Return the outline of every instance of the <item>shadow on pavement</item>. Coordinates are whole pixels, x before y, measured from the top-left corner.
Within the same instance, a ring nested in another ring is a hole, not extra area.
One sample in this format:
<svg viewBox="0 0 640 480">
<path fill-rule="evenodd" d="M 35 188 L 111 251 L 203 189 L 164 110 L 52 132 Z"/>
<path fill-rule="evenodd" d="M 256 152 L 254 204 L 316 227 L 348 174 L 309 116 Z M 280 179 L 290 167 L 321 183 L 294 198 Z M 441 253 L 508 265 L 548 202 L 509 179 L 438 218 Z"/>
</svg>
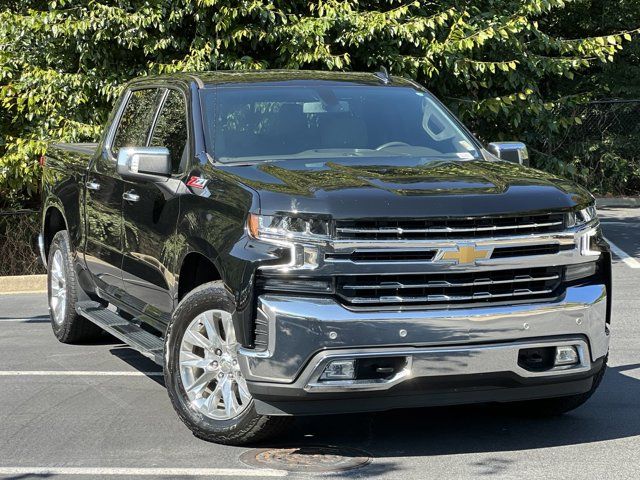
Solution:
<svg viewBox="0 0 640 480">
<path fill-rule="evenodd" d="M 162 367 L 160 366 L 150 359 L 144 356 L 137 351 L 124 344 L 121 345 L 109 350 L 110 353 L 136 369 L 143 372 L 162 372 Z M 163 376 L 155 376 L 147 376 L 160 385 L 164 386 L 164 380 Z"/>
<path fill-rule="evenodd" d="M 503 457 L 500 453 L 518 450 L 529 450 L 591 443 L 636 436 L 640 435 L 640 380 L 624 373 L 640 368 L 640 363 L 609 368 L 599 389 L 587 403 L 574 411 L 559 417 L 537 418 L 517 416 L 498 405 L 484 405 L 398 410 L 379 413 L 299 417 L 284 436 L 267 443 L 250 445 L 255 448 L 272 448 L 318 446 L 324 445 L 338 447 L 342 446 L 368 453 L 375 461 L 364 469 L 331 474 L 332 477 L 364 476 L 368 478 L 381 477 L 402 467 L 392 459 L 398 457 L 422 457 L 476 453 L 488 453 L 493 455 L 472 465 L 478 476 L 499 474 L 510 468 L 513 460 Z M 159 366 L 129 347 L 119 346 L 110 349 L 111 353 L 141 371 L 161 371 Z M 163 378 L 152 376 L 153 380 L 164 386 Z"/>
<path fill-rule="evenodd" d="M 0 316 L 0 321 L 3 320 L 18 321 L 22 323 L 50 323 L 50 317 L 48 313 L 44 315 L 32 316 L 27 317 L 11 316 Z"/>
<path fill-rule="evenodd" d="M 363 450 L 377 460 L 365 470 L 367 477 L 381 476 L 396 469 L 393 462 L 384 462 L 385 458 L 416 456 L 433 456 L 472 453 L 493 453 L 497 454 L 474 465 L 478 475 L 500 474 L 514 461 L 500 456 L 501 452 L 524 450 L 590 443 L 640 435 L 640 380 L 627 376 L 623 372 L 640 368 L 640 364 L 609 368 L 599 389 L 586 404 L 572 412 L 559 417 L 535 418 L 510 414 L 496 405 L 401 410 L 368 414 L 298 418 L 290 434 L 269 446 L 287 446 L 322 445 L 343 446 Z"/>
<path fill-rule="evenodd" d="M 628 255 L 637 259 L 640 259 L 640 243 L 638 240 L 640 233 L 640 224 L 623 221 L 615 221 L 611 219 L 603 219 L 602 224 L 603 231 L 606 238 L 611 241 Z"/>
</svg>

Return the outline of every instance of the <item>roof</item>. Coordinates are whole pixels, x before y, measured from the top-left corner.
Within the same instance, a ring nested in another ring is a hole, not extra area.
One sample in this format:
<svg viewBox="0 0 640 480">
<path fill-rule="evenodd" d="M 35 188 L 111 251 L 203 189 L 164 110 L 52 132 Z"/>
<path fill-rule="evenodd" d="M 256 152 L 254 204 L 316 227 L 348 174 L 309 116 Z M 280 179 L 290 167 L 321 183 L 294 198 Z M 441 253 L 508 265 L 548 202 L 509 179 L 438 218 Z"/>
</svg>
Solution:
<svg viewBox="0 0 640 480">
<path fill-rule="evenodd" d="M 141 77 L 137 78 L 133 82 L 154 80 L 159 82 L 177 80 L 191 82 L 195 81 L 202 88 L 217 85 L 234 86 L 234 87 L 258 83 L 273 86 L 323 84 L 330 84 L 339 85 L 347 83 L 358 85 L 385 85 L 378 73 L 321 71 L 301 70 L 225 70 L 223 71 L 193 72 L 177 73 L 157 76 Z M 390 76 L 387 85 L 416 87 L 418 85 L 410 80 L 400 77 Z"/>
<path fill-rule="evenodd" d="M 374 73 L 354 72 L 317 71 L 305 70 L 251 70 L 249 71 L 222 71 L 197 73 L 193 75 L 197 77 L 205 84 L 228 85 L 239 86 L 250 83 L 258 83 L 274 85 L 296 85 L 319 83 L 341 84 L 348 83 L 360 85 L 380 85 L 384 84 L 380 77 Z M 395 85 L 416 86 L 412 82 L 400 77 L 390 77 L 389 85 Z"/>
</svg>

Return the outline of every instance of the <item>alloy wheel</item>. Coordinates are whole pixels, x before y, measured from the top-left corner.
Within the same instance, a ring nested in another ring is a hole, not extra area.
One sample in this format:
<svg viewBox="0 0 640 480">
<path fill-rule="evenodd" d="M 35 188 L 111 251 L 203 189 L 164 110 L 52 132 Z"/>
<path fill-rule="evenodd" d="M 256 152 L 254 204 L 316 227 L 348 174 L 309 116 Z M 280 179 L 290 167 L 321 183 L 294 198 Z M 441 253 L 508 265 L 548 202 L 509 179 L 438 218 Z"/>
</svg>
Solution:
<svg viewBox="0 0 640 480">
<path fill-rule="evenodd" d="M 190 323 L 185 331 L 180 345 L 179 362 L 181 380 L 192 407 L 207 417 L 218 420 L 230 420 L 241 414 L 250 404 L 252 399 L 238 363 L 238 344 L 236 340 L 231 313 L 221 310 L 209 310 L 199 315 Z"/>
<path fill-rule="evenodd" d="M 50 304 L 51 314 L 55 323 L 61 325 L 64 320 L 66 312 L 66 296 L 67 292 L 66 285 L 66 275 L 63 255 L 60 250 L 56 250 L 53 257 L 49 271 L 50 299 Z"/>
</svg>

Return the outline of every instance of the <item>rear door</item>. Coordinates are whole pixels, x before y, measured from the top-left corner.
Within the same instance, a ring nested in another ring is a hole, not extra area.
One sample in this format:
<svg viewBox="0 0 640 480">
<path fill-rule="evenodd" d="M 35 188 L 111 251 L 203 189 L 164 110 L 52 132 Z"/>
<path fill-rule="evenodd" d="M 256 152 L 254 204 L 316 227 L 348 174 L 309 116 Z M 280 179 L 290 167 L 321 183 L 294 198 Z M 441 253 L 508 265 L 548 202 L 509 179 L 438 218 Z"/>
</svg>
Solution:
<svg viewBox="0 0 640 480">
<path fill-rule="evenodd" d="M 123 236 L 122 210 L 124 182 L 116 171 L 117 156 L 120 148 L 138 143 L 139 139 L 145 141 L 150 132 L 155 110 L 161 97 L 161 92 L 155 89 L 147 89 L 126 92 L 119 111 L 115 118 L 104 142 L 104 147 L 88 170 L 86 186 L 86 218 L 87 232 L 85 254 L 85 261 L 98 287 L 109 296 L 116 297 L 122 296 L 124 286 L 121 273 Z"/>
<path fill-rule="evenodd" d="M 169 88 L 165 91 L 151 131 L 144 146 L 168 147 L 172 163 L 172 178 L 165 182 L 126 181 L 125 190 L 134 201 L 125 200 L 123 204 L 124 235 L 123 240 L 123 278 L 130 305 L 145 316 L 144 320 L 161 330 L 168 323 L 174 304 L 172 288 L 175 282 L 172 271 L 175 260 L 175 248 L 180 246 L 179 239 L 175 238 L 179 206 L 179 199 L 176 191 L 182 184 L 182 179 L 189 156 L 187 104 L 185 95 L 179 90 Z"/>
</svg>

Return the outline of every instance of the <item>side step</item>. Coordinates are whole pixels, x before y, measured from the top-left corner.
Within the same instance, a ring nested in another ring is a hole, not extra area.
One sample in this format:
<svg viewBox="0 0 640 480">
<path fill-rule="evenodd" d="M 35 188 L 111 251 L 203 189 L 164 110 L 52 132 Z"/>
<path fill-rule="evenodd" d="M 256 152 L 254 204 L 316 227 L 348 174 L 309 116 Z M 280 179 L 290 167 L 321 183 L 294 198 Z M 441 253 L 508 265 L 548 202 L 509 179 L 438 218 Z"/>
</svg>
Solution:
<svg viewBox="0 0 640 480">
<path fill-rule="evenodd" d="M 133 323 L 121 317 L 117 314 L 107 309 L 97 302 L 91 301 L 76 302 L 76 310 L 78 314 L 88 319 L 106 331 L 127 344 L 152 360 L 159 365 L 163 365 L 163 340 L 141 328 Z"/>
</svg>

